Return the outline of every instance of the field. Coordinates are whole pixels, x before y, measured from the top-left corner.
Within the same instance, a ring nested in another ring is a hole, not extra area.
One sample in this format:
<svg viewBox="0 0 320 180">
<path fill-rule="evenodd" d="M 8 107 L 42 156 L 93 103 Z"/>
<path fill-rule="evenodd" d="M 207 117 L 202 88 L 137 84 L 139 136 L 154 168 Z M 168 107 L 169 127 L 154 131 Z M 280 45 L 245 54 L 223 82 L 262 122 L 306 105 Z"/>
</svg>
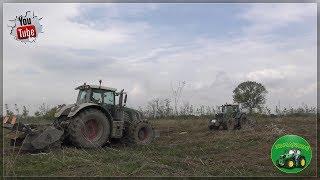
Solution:
<svg viewBox="0 0 320 180">
<path fill-rule="evenodd" d="M 158 120 L 152 121 L 155 128 L 160 132 L 160 136 L 150 146 L 125 146 L 118 143 L 111 144 L 103 148 L 92 150 L 83 150 L 70 147 L 44 154 L 18 154 L 6 153 L 4 156 L 4 175 L 7 176 L 288 176 L 288 174 L 281 173 L 272 163 L 270 157 L 270 149 L 275 140 L 282 135 L 289 134 L 294 134 L 299 135 L 307 139 L 311 146 L 313 151 L 313 157 L 310 166 L 299 174 L 289 174 L 292 176 L 316 176 L 316 117 L 285 117 L 283 118 L 263 118 L 257 119 L 257 126 L 253 128 L 246 128 L 236 131 L 208 131 L 207 124 L 207 119 L 167 120 Z M 5 147 L 8 142 L 5 140 Z"/>
</svg>

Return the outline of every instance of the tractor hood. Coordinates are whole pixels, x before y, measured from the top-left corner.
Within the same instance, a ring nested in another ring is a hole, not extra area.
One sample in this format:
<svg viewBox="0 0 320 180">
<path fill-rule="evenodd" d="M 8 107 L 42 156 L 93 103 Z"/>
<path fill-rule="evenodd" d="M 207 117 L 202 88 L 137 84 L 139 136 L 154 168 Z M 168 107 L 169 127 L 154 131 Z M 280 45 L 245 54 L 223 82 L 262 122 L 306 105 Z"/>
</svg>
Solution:
<svg viewBox="0 0 320 180">
<path fill-rule="evenodd" d="M 69 112 L 70 114 L 71 108 L 76 106 L 76 104 L 71 104 L 69 105 L 65 105 L 59 108 L 55 114 L 55 118 L 57 118 L 63 115 L 68 116 Z"/>
</svg>

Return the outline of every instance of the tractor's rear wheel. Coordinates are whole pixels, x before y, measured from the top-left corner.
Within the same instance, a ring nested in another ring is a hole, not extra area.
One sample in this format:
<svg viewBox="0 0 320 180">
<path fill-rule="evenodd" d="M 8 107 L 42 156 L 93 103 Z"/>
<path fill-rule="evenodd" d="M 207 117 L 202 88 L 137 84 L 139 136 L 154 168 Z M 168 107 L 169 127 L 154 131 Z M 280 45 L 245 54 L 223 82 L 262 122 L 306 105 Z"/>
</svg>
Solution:
<svg viewBox="0 0 320 180">
<path fill-rule="evenodd" d="M 231 119 L 227 119 L 227 125 L 228 129 L 232 130 L 236 129 L 237 125 L 236 127 L 237 123 L 237 119 L 233 118 L 229 118 Z"/>
<path fill-rule="evenodd" d="M 226 122 L 224 122 L 221 124 L 223 129 L 224 130 L 228 130 L 228 122 L 224 121 Z"/>
<path fill-rule="evenodd" d="M 303 168 L 306 166 L 306 160 L 304 156 L 300 156 L 298 159 L 298 164 L 299 162 L 298 167 Z"/>
<path fill-rule="evenodd" d="M 108 140 L 110 135 L 110 123 L 105 114 L 100 111 L 96 109 L 87 109 L 81 112 L 72 119 L 68 128 L 69 136 L 69 138 L 73 145 L 78 146 L 76 147 L 93 148 L 100 147 L 104 145 Z"/>
<path fill-rule="evenodd" d="M 141 121 L 134 123 L 134 122 L 129 126 L 128 133 L 128 139 L 130 144 L 145 145 L 151 143 L 153 140 L 155 135 L 154 130 L 149 122 L 145 121 Z"/>
</svg>

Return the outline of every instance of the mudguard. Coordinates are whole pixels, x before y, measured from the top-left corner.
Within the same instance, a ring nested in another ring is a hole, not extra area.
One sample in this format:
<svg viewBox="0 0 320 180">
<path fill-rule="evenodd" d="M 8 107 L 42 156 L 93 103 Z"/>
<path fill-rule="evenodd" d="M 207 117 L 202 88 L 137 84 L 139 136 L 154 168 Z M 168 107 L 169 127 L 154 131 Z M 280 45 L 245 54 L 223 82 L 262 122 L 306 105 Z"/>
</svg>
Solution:
<svg viewBox="0 0 320 180">
<path fill-rule="evenodd" d="M 107 118 L 112 118 L 109 112 L 108 113 L 105 109 L 98 105 L 94 103 L 83 103 L 79 105 L 75 104 L 75 106 L 71 108 L 71 109 L 68 115 L 68 118 L 75 116 L 78 112 L 85 108 L 90 107 L 94 107 L 100 109 L 105 113 L 107 113 L 106 115 L 109 117 Z M 111 120 L 113 119 L 109 119 Z"/>
<path fill-rule="evenodd" d="M 67 116 L 70 112 L 71 108 L 74 108 L 72 107 L 76 106 L 76 104 L 69 104 L 71 105 L 67 105 L 63 106 L 59 109 L 58 110 L 55 114 L 54 117 L 57 118 L 61 116 L 62 115 L 63 115 Z"/>
</svg>

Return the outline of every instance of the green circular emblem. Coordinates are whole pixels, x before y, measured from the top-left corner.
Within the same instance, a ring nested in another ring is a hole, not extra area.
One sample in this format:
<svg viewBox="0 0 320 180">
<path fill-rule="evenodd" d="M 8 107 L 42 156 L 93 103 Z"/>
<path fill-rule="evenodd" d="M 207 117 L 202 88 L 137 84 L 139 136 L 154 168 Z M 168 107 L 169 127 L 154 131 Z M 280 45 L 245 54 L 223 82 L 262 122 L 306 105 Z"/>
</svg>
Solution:
<svg viewBox="0 0 320 180">
<path fill-rule="evenodd" d="M 277 168 L 283 172 L 288 173 L 296 173 L 300 172 L 304 169 L 310 164 L 312 156 L 312 153 L 311 148 L 308 142 L 303 138 L 299 136 L 295 135 L 287 135 L 280 137 L 273 145 L 271 151 L 271 158 L 273 163 Z"/>
</svg>

